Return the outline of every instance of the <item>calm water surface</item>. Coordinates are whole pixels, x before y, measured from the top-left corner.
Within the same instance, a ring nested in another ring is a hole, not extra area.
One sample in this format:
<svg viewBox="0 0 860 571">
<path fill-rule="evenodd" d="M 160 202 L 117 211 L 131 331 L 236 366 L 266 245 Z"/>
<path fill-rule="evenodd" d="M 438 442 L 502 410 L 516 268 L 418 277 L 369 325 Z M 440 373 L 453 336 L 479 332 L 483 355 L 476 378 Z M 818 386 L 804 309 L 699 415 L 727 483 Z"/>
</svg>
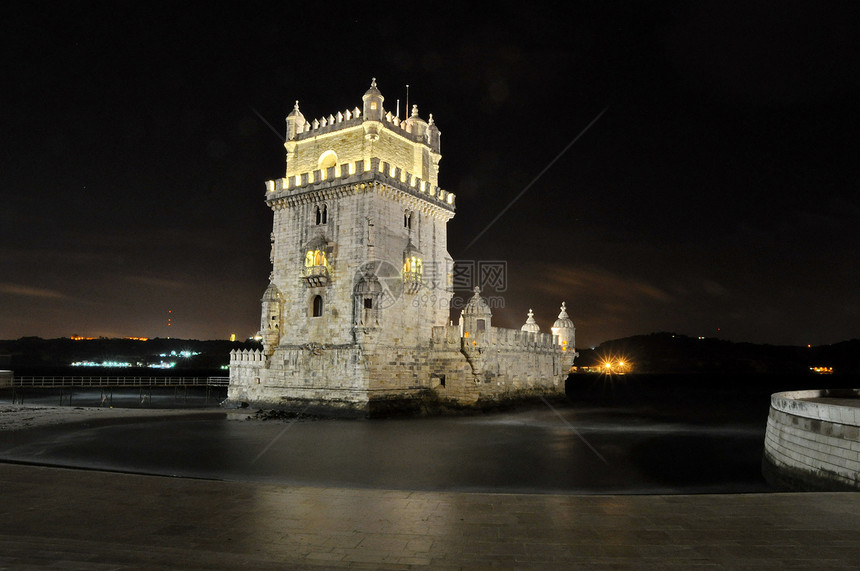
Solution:
<svg viewBox="0 0 860 571">
<path fill-rule="evenodd" d="M 372 420 L 260 421 L 246 420 L 248 414 L 228 415 L 222 412 L 176 419 L 102 421 L 0 433 L 0 459 L 164 475 L 307 485 L 427 490 L 557 493 L 726 493 L 771 491 L 759 474 L 767 410 L 746 414 L 724 414 L 678 405 L 669 410 L 651 405 L 597 406 L 571 403 L 474 416 Z"/>
</svg>

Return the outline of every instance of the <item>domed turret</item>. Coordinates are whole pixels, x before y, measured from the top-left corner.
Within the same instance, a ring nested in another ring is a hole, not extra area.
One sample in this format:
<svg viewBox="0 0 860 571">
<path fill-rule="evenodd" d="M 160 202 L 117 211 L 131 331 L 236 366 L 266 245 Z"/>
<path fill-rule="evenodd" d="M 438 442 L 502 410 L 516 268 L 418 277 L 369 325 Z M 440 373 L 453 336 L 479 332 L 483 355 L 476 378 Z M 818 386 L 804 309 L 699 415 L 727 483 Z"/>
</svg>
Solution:
<svg viewBox="0 0 860 571">
<path fill-rule="evenodd" d="M 568 315 L 566 311 L 566 304 L 564 301 L 561 306 L 558 318 L 554 323 L 552 329 L 552 334 L 558 338 L 558 344 L 561 345 L 563 350 L 573 349 L 575 345 L 575 327 L 573 322 Z"/>
<path fill-rule="evenodd" d="M 461 313 L 460 322 L 461 336 L 465 338 L 482 335 L 489 331 L 491 325 L 492 313 L 488 303 L 480 294 L 480 287 L 475 287 L 473 296 L 467 303 Z"/>
<path fill-rule="evenodd" d="M 354 325 L 369 328 L 379 327 L 379 307 L 384 290 L 376 275 L 370 271 L 366 271 L 361 274 L 353 289 L 354 301 Z"/>
<path fill-rule="evenodd" d="M 528 313 L 528 317 L 526 323 L 521 327 L 521 331 L 533 333 L 537 333 L 541 330 L 534 318 L 534 314 L 532 309 L 529 309 Z"/>
<path fill-rule="evenodd" d="M 261 299 L 262 305 L 261 325 L 260 334 L 262 338 L 264 353 L 271 354 L 280 341 L 281 325 L 281 309 L 283 297 L 276 285 L 271 280 Z"/>
<path fill-rule="evenodd" d="M 286 136 L 287 140 L 292 140 L 296 138 L 297 134 L 303 132 L 304 129 L 307 122 L 304 116 L 299 110 L 299 102 L 297 100 L 292 111 L 286 118 L 287 128 L 287 134 Z"/>
<path fill-rule="evenodd" d="M 376 85 L 376 80 L 374 77 L 370 87 L 362 97 L 363 102 L 363 113 L 366 121 L 380 121 L 383 116 L 383 104 L 384 98 Z"/>
<path fill-rule="evenodd" d="M 413 104 L 411 114 L 404 122 L 404 127 L 406 131 L 423 138 L 426 138 L 428 123 L 421 118 L 418 114 L 418 106 Z"/>
</svg>

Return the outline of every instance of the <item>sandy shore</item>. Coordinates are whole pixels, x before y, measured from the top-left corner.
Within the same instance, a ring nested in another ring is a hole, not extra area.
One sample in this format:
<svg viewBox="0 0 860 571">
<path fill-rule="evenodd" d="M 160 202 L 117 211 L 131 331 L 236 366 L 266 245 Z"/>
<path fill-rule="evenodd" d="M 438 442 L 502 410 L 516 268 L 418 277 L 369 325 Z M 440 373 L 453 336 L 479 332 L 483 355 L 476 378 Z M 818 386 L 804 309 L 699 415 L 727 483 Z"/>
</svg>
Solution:
<svg viewBox="0 0 860 571">
<path fill-rule="evenodd" d="M 187 415 L 192 414 L 211 414 L 215 412 L 226 412 L 219 409 L 138 409 L 118 408 L 42 406 L 38 405 L 22 405 L 0 404 L 0 431 L 11 431 L 99 419 L 126 418 L 144 418 Z M 246 411 L 241 417 L 248 416 Z"/>
</svg>

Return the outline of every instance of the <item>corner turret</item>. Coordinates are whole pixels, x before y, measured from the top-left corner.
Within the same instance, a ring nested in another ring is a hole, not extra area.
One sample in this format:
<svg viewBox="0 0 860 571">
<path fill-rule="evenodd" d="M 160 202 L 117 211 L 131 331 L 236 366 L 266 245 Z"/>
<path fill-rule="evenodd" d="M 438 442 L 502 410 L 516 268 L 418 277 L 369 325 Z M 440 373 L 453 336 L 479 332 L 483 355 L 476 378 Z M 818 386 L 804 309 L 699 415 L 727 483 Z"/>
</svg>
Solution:
<svg viewBox="0 0 860 571">
<path fill-rule="evenodd" d="M 261 299 L 262 305 L 261 325 L 260 334 L 262 338 L 263 350 L 266 355 L 271 355 L 275 348 L 279 344 L 281 329 L 281 319 L 283 297 L 276 285 L 271 280 Z"/>
<path fill-rule="evenodd" d="M 461 312 L 460 321 L 461 336 L 466 340 L 485 337 L 489 331 L 491 326 L 492 313 L 487 301 L 480 294 L 480 287 L 475 287 L 473 296 L 467 303 L 465 307 Z"/>
<path fill-rule="evenodd" d="M 297 135 L 303 131 L 307 122 L 304 116 L 299 110 L 299 102 L 297 99 L 293 109 L 286 118 L 287 129 L 286 136 L 287 141 L 293 140 L 297 138 Z"/>
<path fill-rule="evenodd" d="M 573 350 L 575 347 L 575 328 L 574 324 L 566 312 L 566 303 L 562 302 L 558 318 L 554 323 L 551 329 L 553 335 L 558 337 L 558 345 L 561 345 L 563 351 Z"/>
<path fill-rule="evenodd" d="M 529 309 L 528 313 L 528 317 L 526 323 L 521 327 L 521 331 L 533 333 L 540 333 L 540 328 L 534 318 L 534 314 L 532 309 Z"/>
<path fill-rule="evenodd" d="M 363 115 L 366 121 L 381 121 L 383 117 L 383 104 L 384 98 L 376 85 L 376 79 L 373 78 L 370 87 L 362 97 L 363 103 Z"/>
</svg>

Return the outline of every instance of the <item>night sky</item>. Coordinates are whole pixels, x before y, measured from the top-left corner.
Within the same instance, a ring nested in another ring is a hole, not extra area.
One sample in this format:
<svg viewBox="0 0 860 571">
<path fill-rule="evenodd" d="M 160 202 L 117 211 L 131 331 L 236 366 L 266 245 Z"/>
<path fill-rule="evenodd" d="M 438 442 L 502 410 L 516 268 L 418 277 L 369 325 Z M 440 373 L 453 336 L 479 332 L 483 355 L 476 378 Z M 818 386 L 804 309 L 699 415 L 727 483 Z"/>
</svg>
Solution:
<svg viewBox="0 0 860 571">
<path fill-rule="evenodd" d="M 469 12 L 456 4 L 423 3 L 420 11 L 405 3 L 369 12 L 363 3 L 281 3 L 226 8 L 214 2 L 178 8 L 172 3 L 29 3 L 7 11 L 0 23 L 2 53 L 0 211 L 0 339 L 27 336 L 165 336 L 206 339 L 251 336 L 259 327 L 259 300 L 267 284 L 272 213 L 264 203 L 264 181 L 284 176 L 284 119 L 297 99 L 309 120 L 357 106 L 374 76 L 392 112 L 399 97 L 404 116 L 406 90 L 424 118 L 431 112 L 442 133 L 441 186 L 457 195 L 457 214 L 449 224 L 449 251 L 455 260 L 507 262 L 505 290 L 484 292 L 502 298 L 506 307 L 494 311 L 494 325 L 519 328 L 531 306 L 543 331 L 548 331 L 563 299 L 577 327 L 577 346 L 588 347 L 609 339 L 660 331 L 773 344 L 826 344 L 860 336 L 860 296 L 858 290 L 860 31 L 860 5 L 852 2 L 730 2 L 661 4 L 593 1 L 560 5 L 522 2 Z M 493 220 L 605 109 L 605 113 L 492 225 Z"/>
</svg>

